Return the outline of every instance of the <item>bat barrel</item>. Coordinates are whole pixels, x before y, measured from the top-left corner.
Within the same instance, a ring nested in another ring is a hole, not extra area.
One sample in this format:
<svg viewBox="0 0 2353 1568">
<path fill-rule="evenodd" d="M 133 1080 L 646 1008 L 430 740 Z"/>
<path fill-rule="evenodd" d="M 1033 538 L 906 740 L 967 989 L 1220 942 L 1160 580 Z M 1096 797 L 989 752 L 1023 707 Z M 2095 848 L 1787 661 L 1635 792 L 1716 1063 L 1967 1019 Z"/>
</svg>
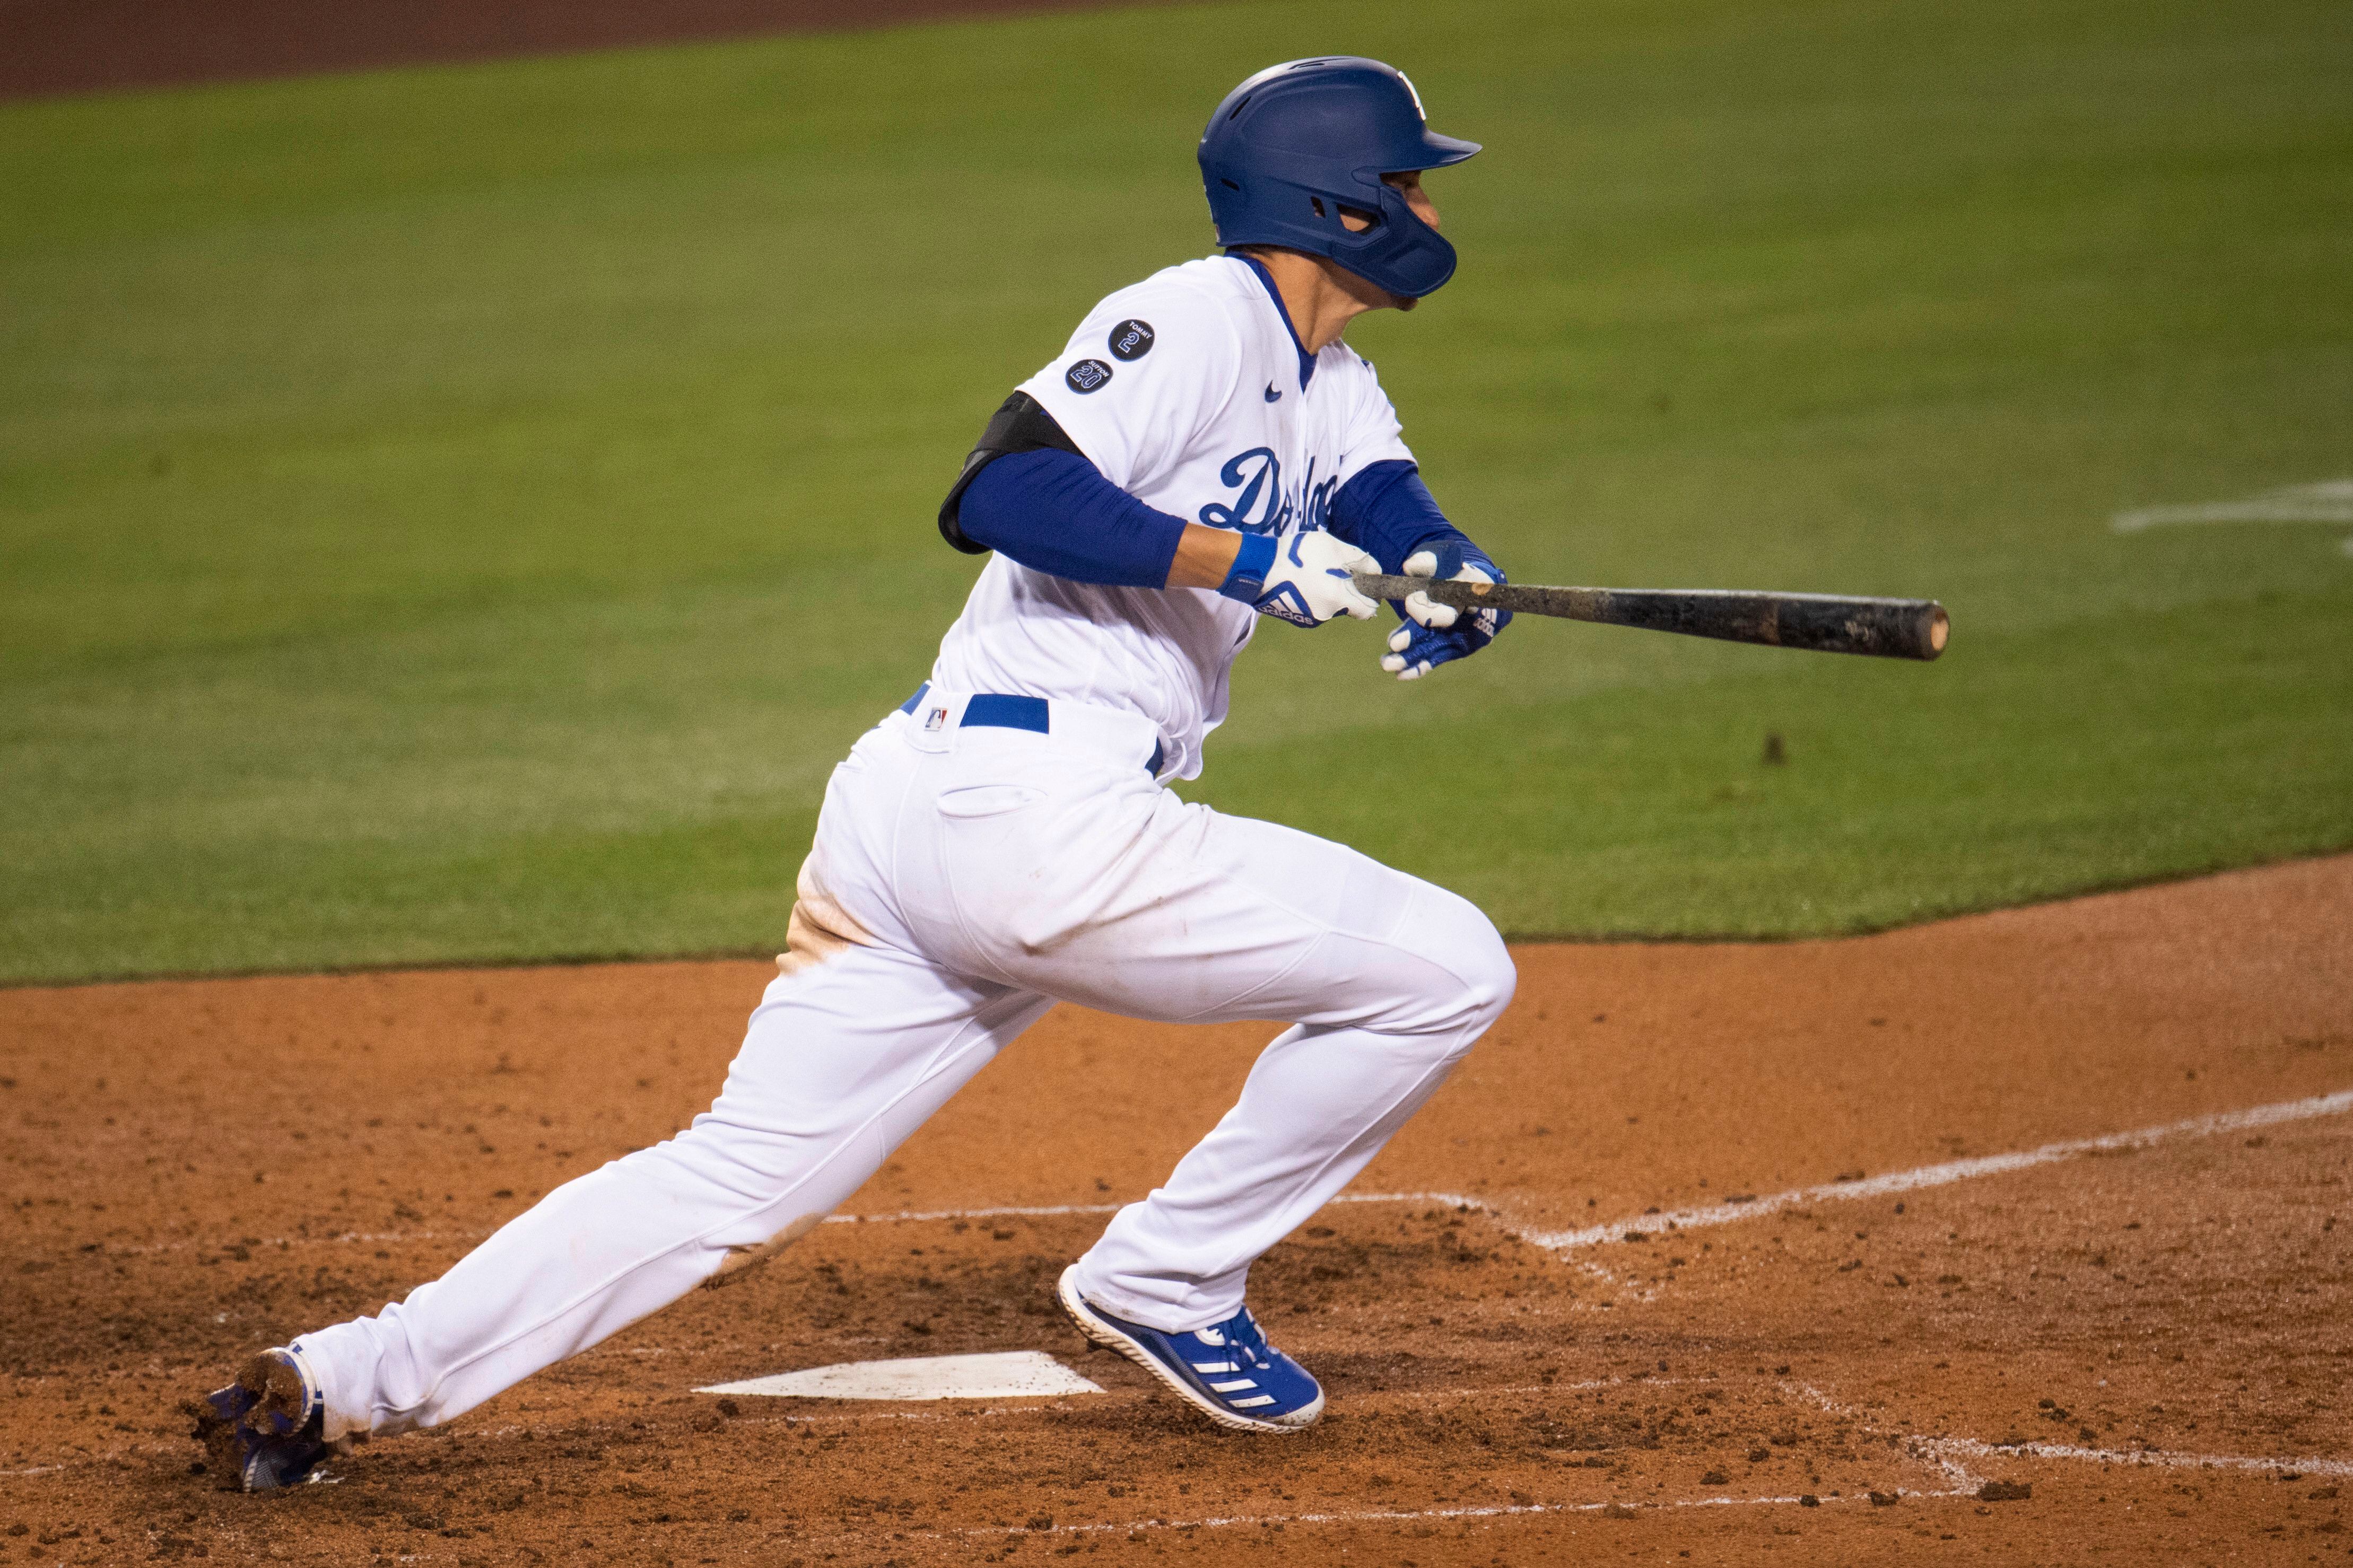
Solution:
<svg viewBox="0 0 2353 1568">
<path fill-rule="evenodd" d="M 1591 613 L 1575 618 L 1795 649 L 1932 661 L 1941 654 L 1949 637 L 1949 621 L 1942 606 L 1934 601 L 1814 595 L 1705 590 L 1599 590 Z"/>
<path fill-rule="evenodd" d="M 1941 654 L 1949 637 L 1949 620 L 1942 605 L 1933 601 L 1852 598 L 1826 595 L 1757 595 L 1769 608 L 1770 636 L 1760 639 L 1779 647 L 1932 661 Z"/>
</svg>

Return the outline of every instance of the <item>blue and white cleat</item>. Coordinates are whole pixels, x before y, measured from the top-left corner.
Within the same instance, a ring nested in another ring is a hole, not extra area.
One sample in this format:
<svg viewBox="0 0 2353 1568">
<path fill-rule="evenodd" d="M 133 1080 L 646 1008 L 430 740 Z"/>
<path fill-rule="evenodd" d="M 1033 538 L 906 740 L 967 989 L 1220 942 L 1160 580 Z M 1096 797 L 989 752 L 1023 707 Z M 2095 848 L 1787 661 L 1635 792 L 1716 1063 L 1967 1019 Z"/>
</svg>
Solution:
<svg viewBox="0 0 2353 1568">
<path fill-rule="evenodd" d="M 1061 1274 L 1056 1295 L 1065 1312 L 1086 1337 L 1129 1358 L 1219 1426 L 1237 1431 L 1283 1433 L 1300 1431 L 1317 1421 L 1325 1402 L 1318 1382 L 1289 1356 L 1272 1347 L 1246 1307 L 1221 1323 L 1194 1331 L 1169 1333 L 1121 1319 L 1087 1301 L 1078 1291 L 1075 1264 Z"/>
<path fill-rule="evenodd" d="M 216 1484 L 223 1489 L 267 1493 L 316 1479 L 315 1468 L 331 1449 L 322 1437 L 324 1397 L 299 1352 L 282 1347 L 259 1352 L 248 1362 L 234 1383 L 184 1406 L 196 1420 L 191 1435 L 204 1444 Z"/>
</svg>

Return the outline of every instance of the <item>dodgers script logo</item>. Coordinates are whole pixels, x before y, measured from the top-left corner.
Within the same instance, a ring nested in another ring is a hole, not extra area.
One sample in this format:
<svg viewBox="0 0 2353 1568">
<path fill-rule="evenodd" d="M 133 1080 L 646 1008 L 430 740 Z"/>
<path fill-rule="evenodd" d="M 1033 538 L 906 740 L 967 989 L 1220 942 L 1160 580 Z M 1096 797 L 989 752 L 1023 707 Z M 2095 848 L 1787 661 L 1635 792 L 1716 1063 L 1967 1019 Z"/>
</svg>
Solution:
<svg viewBox="0 0 2353 1568">
<path fill-rule="evenodd" d="M 1269 447 L 1250 448 L 1229 459 L 1219 469 L 1220 481 L 1228 489 L 1239 492 L 1229 503 L 1211 502 L 1199 509 L 1198 521 L 1208 525 L 1261 534 L 1281 534 L 1296 520 L 1303 530 L 1314 530 L 1324 526 L 1336 480 L 1329 478 L 1318 482 L 1315 478 L 1316 460 L 1309 458 L 1304 486 L 1283 487 L 1282 463 Z"/>
</svg>

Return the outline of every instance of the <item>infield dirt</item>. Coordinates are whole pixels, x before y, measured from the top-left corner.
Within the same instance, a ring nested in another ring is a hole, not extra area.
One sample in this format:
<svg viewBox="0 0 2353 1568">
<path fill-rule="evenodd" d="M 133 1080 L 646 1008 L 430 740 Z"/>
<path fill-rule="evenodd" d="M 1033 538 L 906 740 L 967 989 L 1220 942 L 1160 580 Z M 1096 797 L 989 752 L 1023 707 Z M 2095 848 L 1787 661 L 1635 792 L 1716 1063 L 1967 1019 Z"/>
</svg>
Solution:
<svg viewBox="0 0 2353 1568">
<path fill-rule="evenodd" d="M 174 1408 L 248 1352 L 404 1293 L 554 1184 L 680 1127 L 713 1092 L 767 966 L 717 963 L 153 983 L 0 992 L 0 1106 L 10 1179 L 0 1305 L 0 1562 L 117 1563 L 191 1556 L 327 1563 L 956 1563 L 1102 1553 L 1414 1564 L 1539 1563 L 1623 1554 L 1680 1562 L 2307 1561 L 2347 1553 L 2337 1488 L 2353 1485 L 2346 1411 L 2349 1119 L 2339 1113 L 2073 1159 L 1906 1194 L 1810 1201 L 1733 1224 L 1555 1250 L 1523 1238 L 1704 1204 L 2323 1094 L 2353 1086 L 2353 858 L 2346 857 L 1827 943 L 1524 947 L 1514 1009 L 1356 1189 L 1463 1196 L 1339 1203 L 1258 1268 L 1252 1296 L 1277 1337 L 1325 1379 L 1333 1414 L 1307 1436 L 1255 1441 L 1213 1432 L 1060 1322 L 1048 1289 L 1101 1214 L 973 1215 L 982 1208 L 1107 1205 L 1138 1197 L 1229 1100 L 1266 1029 L 1158 1027 L 1061 1008 L 912 1140 L 844 1214 L 966 1213 L 826 1225 L 762 1270 L 688 1300 L 436 1433 L 375 1441 L 331 1466 L 335 1482 L 267 1500 L 216 1492 Z M 1063 1400 L 910 1405 L 712 1398 L 696 1385 L 857 1359 L 1018 1349 L 1053 1352 L 1108 1391 Z M 1979 1500 L 1984 1481 L 2027 1485 L 2024 1500 Z"/>
</svg>

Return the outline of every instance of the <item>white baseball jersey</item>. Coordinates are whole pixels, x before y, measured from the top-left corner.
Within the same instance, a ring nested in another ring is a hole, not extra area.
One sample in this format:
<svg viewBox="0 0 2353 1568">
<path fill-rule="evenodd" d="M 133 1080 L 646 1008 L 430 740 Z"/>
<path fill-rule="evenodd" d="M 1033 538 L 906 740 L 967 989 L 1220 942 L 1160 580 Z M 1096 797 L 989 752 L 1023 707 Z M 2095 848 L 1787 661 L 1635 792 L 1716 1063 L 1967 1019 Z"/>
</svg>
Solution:
<svg viewBox="0 0 2353 1568">
<path fill-rule="evenodd" d="M 1240 258 L 1217 257 L 1176 266 L 1105 298 L 1084 320 L 1060 355 L 1019 387 L 1044 406 L 1106 479 L 1150 506 L 1189 521 L 1275 535 L 1322 527 L 1335 492 L 1371 463 L 1412 458 L 1371 364 L 1336 341 L 1309 360 L 1260 271 Z M 931 679 L 947 689 L 1024 694 L 1138 712 L 1157 725 L 1166 750 L 1163 771 L 1187 779 L 1199 775 L 1203 740 L 1227 713 L 1229 669 L 1259 618 L 1249 606 L 1208 591 L 1090 585 L 1033 571 L 1000 554 L 990 560 L 943 644 Z"/>
</svg>

